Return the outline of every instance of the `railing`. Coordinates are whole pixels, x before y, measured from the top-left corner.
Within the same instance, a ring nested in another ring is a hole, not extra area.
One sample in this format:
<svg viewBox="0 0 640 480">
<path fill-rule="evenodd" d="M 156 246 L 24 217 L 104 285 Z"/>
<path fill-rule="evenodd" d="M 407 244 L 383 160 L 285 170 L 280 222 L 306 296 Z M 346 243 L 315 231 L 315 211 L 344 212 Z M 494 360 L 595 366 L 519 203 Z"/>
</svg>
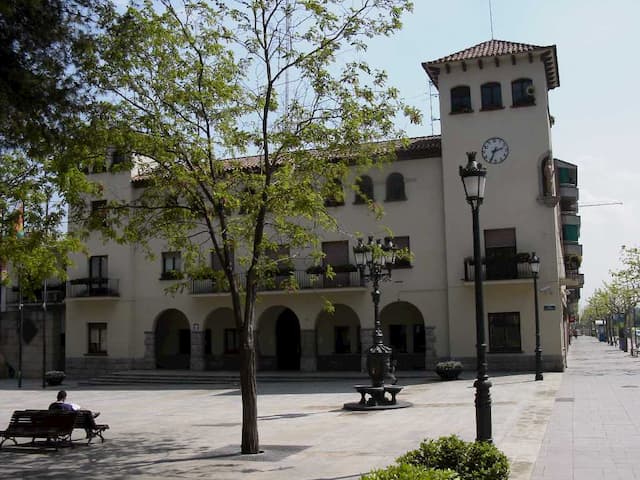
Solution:
<svg viewBox="0 0 640 480">
<path fill-rule="evenodd" d="M 517 262 L 515 258 L 513 260 L 487 261 L 482 258 L 481 277 L 484 280 L 508 280 L 532 278 L 532 271 L 529 262 Z M 468 282 L 474 281 L 475 269 L 473 259 L 465 258 L 464 263 L 464 280 Z"/>
<path fill-rule="evenodd" d="M 73 279 L 67 282 L 67 297 L 72 298 L 105 297 L 119 297 L 118 279 L 108 278 L 82 278 L 80 279 Z"/>
<path fill-rule="evenodd" d="M 62 302 L 65 297 L 65 289 L 63 284 L 57 283 L 55 284 L 47 285 L 47 289 L 46 304 L 57 304 Z M 19 287 L 12 287 L 11 289 L 7 289 L 7 305 L 18 305 L 20 301 Z M 23 295 L 22 303 L 25 305 L 30 304 L 43 304 L 43 290 L 40 289 L 34 292 L 36 298 Z"/>
<path fill-rule="evenodd" d="M 261 291 L 278 291 L 298 289 L 300 290 L 309 289 L 340 288 L 362 286 L 360 274 L 358 271 L 354 272 L 339 272 L 334 274 L 333 278 L 329 278 L 325 275 L 321 273 L 317 274 L 309 273 L 305 270 L 294 270 L 289 273 L 283 274 L 277 274 L 268 279 L 262 280 L 258 288 Z M 211 279 L 192 279 L 190 283 L 190 294 L 194 295 L 201 294 L 224 293 L 229 291 L 229 286 L 227 280 L 219 281 Z M 244 286 L 246 274 L 240 274 L 236 276 L 238 284 Z"/>
<path fill-rule="evenodd" d="M 570 269 L 566 269 L 565 272 L 565 277 L 569 280 L 570 280 L 577 285 L 576 286 L 580 287 L 584 286 L 584 274 L 579 273 L 577 270 Z"/>
</svg>

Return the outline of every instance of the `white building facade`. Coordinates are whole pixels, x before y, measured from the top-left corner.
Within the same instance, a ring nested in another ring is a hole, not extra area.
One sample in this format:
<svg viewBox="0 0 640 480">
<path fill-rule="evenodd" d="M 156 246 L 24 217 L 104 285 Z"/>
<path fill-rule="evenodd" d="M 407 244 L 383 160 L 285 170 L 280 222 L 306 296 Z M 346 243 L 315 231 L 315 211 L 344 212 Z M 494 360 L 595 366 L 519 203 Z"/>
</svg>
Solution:
<svg viewBox="0 0 640 480">
<path fill-rule="evenodd" d="M 565 365 L 567 334 L 582 283 L 577 202 L 577 166 L 553 159 L 548 91 L 559 86 L 556 49 L 494 40 L 422 65 L 440 92 L 441 136 L 412 138 L 409 146 L 398 151 L 398 160 L 370 172 L 366 180 L 369 196 L 384 206 L 385 215 L 381 223 L 375 221 L 363 203 L 347 190 L 344 204 L 330 207 L 340 225 L 348 226 L 348 232 L 364 232 L 380 239 L 387 235 L 381 225 L 389 226 L 399 246 L 408 247 L 414 256 L 394 269 L 392 280 L 381 285 L 381 317 L 385 342 L 393 348 L 399 370 L 431 368 L 439 359 L 458 359 L 474 370 L 476 341 L 471 210 L 465 199 L 458 168 L 467 163 L 466 152 L 474 151 L 488 171 L 485 198 L 480 215 L 489 371 L 533 370 L 535 354 L 534 288 L 527 254 L 534 252 L 540 257 L 539 306 L 544 370 L 561 371 Z M 232 320 L 230 297 L 210 280 L 189 280 L 185 291 L 167 296 L 164 289 L 174 281 L 166 273 L 181 269 L 179 252 L 170 252 L 160 239 L 153 244 L 158 260 L 150 263 L 137 246 L 106 243 L 95 233 L 87 243 L 89 255 L 76 257 L 65 299 L 65 368 L 68 374 L 82 376 L 127 369 L 236 370 L 238 363 L 238 335 Z M 294 292 L 281 288 L 278 276 L 274 285 L 260 291 L 256 308 L 258 370 L 362 370 L 373 333 L 373 308 L 369 290 L 353 267 L 356 236 L 337 232 L 322 239 L 326 259 L 338 272 L 333 280 L 313 272 L 303 254 L 294 261 L 293 272 L 301 288 Z M 133 197 L 137 187 L 134 171 L 94 173 L 91 179 L 104 184 L 104 199 Z M 326 299 L 336 307 L 332 314 L 323 310 Z"/>
</svg>

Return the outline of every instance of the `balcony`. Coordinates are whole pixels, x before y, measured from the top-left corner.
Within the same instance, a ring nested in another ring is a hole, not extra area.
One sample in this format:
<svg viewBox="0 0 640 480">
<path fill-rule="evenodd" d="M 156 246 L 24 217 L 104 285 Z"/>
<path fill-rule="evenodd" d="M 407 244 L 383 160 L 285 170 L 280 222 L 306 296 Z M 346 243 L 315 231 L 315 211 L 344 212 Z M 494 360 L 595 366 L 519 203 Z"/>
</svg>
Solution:
<svg viewBox="0 0 640 480">
<path fill-rule="evenodd" d="M 533 278 L 530 263 L 528 262 L 519 262 L 515 257 L 512 259 L 502 259 L 498 261 L 491 261 L 487 263 L 486 259 L 482 258 L 482 266 L 481 279 L 487 281 L 497 281 L 526 279 Z M 470 256 L 464 259 L 464 282 L 474 282 L 475 268 L 473 260 Z"/>
<path fill-rule="evenodd" d="M 562 212 L 561 215 L 561 221 L 563 225 L 573 225 L 580 226 L 581 224 L 581 217 L 574 212 Z"/>
<path fill-rule="evenodd" d="M 275 291 L 329 289 L 337 289 L 353 287 L 363 287 L 359 271 L 351 272 L 339 272 L 334 274 L 333 278 L 329 278 L 320 271 L 317 273 L 311 273 L 307 270 L 295 270 L 290 272 L 274 275 L 271 279 L 262 281 L 258 288 L 260 292 Z M 213 279 L 192 279 L 190 282 L 190 295 L 217 294 L 229 292 L 229 287 L 226 281 L 217 281 Z M 244 286 L 246 274 L 237 274 L 237 280 L 240 285 Z"/>
<path fill-rule="evenodd" d="M 573 288 L 582 288 L 584 285 L 584 274 L 579 273 L 578 270 L 570 269 L 565 269 L 565 279 L 563 283 L 568 287 Z"/>
<path fill-rule="evenodd" d="M 77 279 L 73 279 L 67 282 L 67 298 L 112 298 L 119 297 L 119 291 L 118 286 L 119 280 L 111 278 L 81 278 Z"/>
<path fill-rule="evenodd" d="M 61 304 L 65 297 L 65 291 L 64 284 L 60 283 L 52 283 L 47 286 L 46 304 L 50 305 Z M 19 288 L 15 286 L 10 289 L 7 289 L 7 295 L 6 302 L 8 306 L 19 306 L 20 298 Z M 43 289 L 39 289 L 34 292 L 35 297 L 30 297 L 24 296 L 22 303 L 25 305 L 37 305 L 41 306 L 43 303 Z"/>
<path fill-rule="evenodd" d="M 561 198 L 568 198 L 573 199 L 577 201 L 579 198 L 579 193 L 578 189 L 575 185 L 567 184 L 560 184 L 559 193 Z"/>
<path fill-rule="evenodd" d="M 576 255 L 582 257 L 582 245 L 576 242 L 570 242 L 565 240 L 563 244 L 563 252 L 565 257 L 569 256 L 570 255 Z"/>
</svg>

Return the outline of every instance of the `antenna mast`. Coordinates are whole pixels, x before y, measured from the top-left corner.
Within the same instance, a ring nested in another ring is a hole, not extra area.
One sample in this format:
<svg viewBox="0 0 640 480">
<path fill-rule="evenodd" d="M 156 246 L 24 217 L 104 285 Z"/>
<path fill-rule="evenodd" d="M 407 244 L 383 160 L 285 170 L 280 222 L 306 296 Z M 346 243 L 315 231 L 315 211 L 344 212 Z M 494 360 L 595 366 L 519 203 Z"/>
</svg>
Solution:
<svg viewBox="0 0 640 480">
<path fill-rule="evenodd" d="M 492 14 L 492 5 L 491 0 L 488 0 L 489 6 L 490 23 L 491 37 L 492 41 L 494 38 L 493 19 Z"/>
</svg>

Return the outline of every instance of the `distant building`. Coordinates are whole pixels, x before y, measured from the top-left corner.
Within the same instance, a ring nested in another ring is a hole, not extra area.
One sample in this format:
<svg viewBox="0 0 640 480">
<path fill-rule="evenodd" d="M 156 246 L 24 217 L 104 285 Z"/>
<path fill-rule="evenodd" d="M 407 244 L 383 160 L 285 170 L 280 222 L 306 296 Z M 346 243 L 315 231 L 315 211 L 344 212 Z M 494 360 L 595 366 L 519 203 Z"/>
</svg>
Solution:
<svg viewBox="0 0 640 480">
<path fill-rule="evenodd" d="M 538 284 L 544 370 L 564 370 L 569 328 L 584 280 L 579 271 L 582 255 L 579 233 L 577 166 L 553 157 L 550 132 L 553 120 L 549 113 L 548 91 L 559 86 L 556 48 L 492 40 L 422 65 L 440 93 L 441 136 L 415 137 L 384 170 L 373 170 L 363 178 L 363 192 L 382 204 L 387 214 L 383 222 L 393 230 L 396 243 L 411 250 L 414 257 L 395 268 L 392 281 L 382 285 L 381 312 L 385 343 L 393 347 L 399 370 L 430 368 L 438 359 L 455 358 L 475 369 L 475 314 L 473 268 L 483 268 L 489 370 L 534 370 L 534 294 L 528 255 L 533 251 L 542 259 Z M 171 297 L 163 292 L 181 266 L 180 252 L 169 251 L 160 239 L 153 244 L 159 260 L 150 263 L 135 247 L 105 243 L 96 234 L 88 240 L 89 257 L 77 256 L 66 294 L 65 361 L 68 374 L 89 375 L 130 368 L 236 369 L 238 364 L 238 336 L 232 320 L 229 296 L 210 280 L 191 280 L 189 290 Z M 372 339 L 373 317 L 369 286 L 362 286 L 358 272 L 352 268 L 355 239 L 335 232 L 322 240 L 326 261 L 342 267 L 332 280 L 314 272 L 302 251 L 291 266 L 301 288 L 293 294 L 276 284 L 260 293 L 256 311 L 258 368 L 313 371 L 362 369 Z M 483 266 L 473 266 L 471 215 L 457 171 L 472 150 L 488 169 L 485 201 L 480 211 Z M 345 203 L 330 207 L 339 223 L 354 231 L 383 235 L 359 199 L 347 192 Z M 104 184 L 105 200 L 111 195 L 130 196 L 139 186 L 136 171 L 107 172 L 93 174 L 91 179 Z M 335 303 L 334 315 L 322 310 L 325 297 Z"/>
</svg>

